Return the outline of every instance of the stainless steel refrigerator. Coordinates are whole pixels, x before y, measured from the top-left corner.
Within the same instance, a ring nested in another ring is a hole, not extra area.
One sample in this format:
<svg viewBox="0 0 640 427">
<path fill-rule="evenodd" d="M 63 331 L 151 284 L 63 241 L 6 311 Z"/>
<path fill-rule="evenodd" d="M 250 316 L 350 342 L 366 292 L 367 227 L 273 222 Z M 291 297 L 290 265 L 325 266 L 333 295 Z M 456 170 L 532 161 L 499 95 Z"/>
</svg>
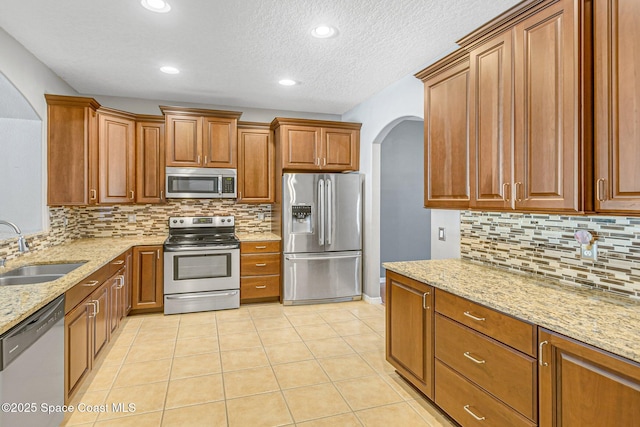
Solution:
<svg viewBox="0 0 640 427">
<path fill-rule="evenodd" d="M 362 211 L 363 175 L 355 173 L 349 174 L 325 174 L 298 173 L 283 175 L 282 210 L 283 219 L 282 223 L 284 282 L 284 304 L 299 304 L 360 299 L 362 291 Z"/>
</svg>

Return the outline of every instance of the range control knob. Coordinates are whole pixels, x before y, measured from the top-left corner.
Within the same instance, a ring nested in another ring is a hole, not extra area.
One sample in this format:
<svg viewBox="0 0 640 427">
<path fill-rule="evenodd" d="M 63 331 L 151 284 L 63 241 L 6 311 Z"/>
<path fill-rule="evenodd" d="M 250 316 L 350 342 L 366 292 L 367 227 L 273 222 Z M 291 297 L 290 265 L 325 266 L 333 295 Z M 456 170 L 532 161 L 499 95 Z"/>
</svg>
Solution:
<svg viewBox="0 0 640 427">
<path fill-rule="evenodd" d="M 177 223 L 177 220 L 174 219 L 173 222 L 174 224 Z"/>
<path fill-rule="evenodd" d="M 184 220 L 180 220 L 180 223 L 184 223 Z"/>
</svg>

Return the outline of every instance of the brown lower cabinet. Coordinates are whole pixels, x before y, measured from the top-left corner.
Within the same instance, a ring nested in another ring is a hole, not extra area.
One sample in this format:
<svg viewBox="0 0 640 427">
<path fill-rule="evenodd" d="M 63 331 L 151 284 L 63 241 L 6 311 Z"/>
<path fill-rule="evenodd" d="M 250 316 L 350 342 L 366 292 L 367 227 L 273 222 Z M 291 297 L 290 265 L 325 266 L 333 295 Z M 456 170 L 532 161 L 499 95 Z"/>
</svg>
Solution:
<svg viewBox="0 0 640 427">
<path fill-rule="evenodd" d="M 131 310 L 138 310 L 161 311 L 163 308 L 163 245 L 155 245 L 153 246 L 138 246 L 133 248 L 133 253 L 132 302 Z"/>
<path fill-rule="evenodd" d="M 240 249 L 241 256 L 240 265 L 241 302 L 251 302 L 262 300 L 278 299 L 281 295 L 280 288 L 280 241 L 249 241 L 241 242 Z"/>
<path fill-rule="evenodd" d="M 540 414 L 540 426 L 545 427 L 557 426 L 608 427 L 637 426 L 640 421 L 640 365 L 544 329 L 540 329 L 539 336 L 541 352 L 539 356 Z"/>
</svg>

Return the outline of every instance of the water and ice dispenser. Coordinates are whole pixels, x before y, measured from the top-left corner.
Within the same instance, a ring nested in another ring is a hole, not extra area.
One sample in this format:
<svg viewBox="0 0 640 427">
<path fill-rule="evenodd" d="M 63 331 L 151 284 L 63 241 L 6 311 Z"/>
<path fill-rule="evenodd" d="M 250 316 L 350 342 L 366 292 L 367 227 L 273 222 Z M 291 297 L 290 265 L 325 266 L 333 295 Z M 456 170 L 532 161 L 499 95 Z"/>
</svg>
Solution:
<svg viewBox="0 0 640 427">
<path fill-rule="evenodd" d="M 311 210 L 311 205 L 295 205 L 291 207 L 292 221 L 292 233 L 305 233 L 310 234 L 312 233 Z"/>
</svg>

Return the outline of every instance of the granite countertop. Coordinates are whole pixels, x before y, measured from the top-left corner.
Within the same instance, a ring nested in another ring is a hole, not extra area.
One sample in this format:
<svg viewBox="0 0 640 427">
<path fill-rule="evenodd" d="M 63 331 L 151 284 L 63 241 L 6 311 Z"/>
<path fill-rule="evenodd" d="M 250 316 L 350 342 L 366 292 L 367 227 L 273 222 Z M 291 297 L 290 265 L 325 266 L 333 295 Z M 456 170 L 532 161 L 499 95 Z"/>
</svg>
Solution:
<svg viewBox="0 0 640 427">
<path fill-rule="evenodd" d="M 81 239 L 53 247 L 25 254 L 15 259 L 7 261 L 5 269 L 0 269 L 0 273 L 29 264 L 48 264 L 86 261 L 85 264 L 62 277 L 54 281 L 36 284 L 22 285 L 0 286 L 0 334 L 5 332 L 33 313 L 47 304 L 133 246 L 146 245 L 161 245 L 167 236 L 140 236 L 128 238 L 91 238 Z"/>
<path fill-rule="evenodd" d="M 269 232 L 250 233 L 246 232 L 236 232 L 236 236 L 241 242 L 254 241 L 280 241 L 281 237 L 273 233 Z"/>
<path fill-rule="evenodd" d="M 640 302 L 629 298 L 598 290 L 564 285 L 554 281 L 529 275 L 519 274 L 458 259 L 442 260 L 395 262 L 383 263 L 384 268 L 494 309 L 640 363 Z"/>
</svg>

